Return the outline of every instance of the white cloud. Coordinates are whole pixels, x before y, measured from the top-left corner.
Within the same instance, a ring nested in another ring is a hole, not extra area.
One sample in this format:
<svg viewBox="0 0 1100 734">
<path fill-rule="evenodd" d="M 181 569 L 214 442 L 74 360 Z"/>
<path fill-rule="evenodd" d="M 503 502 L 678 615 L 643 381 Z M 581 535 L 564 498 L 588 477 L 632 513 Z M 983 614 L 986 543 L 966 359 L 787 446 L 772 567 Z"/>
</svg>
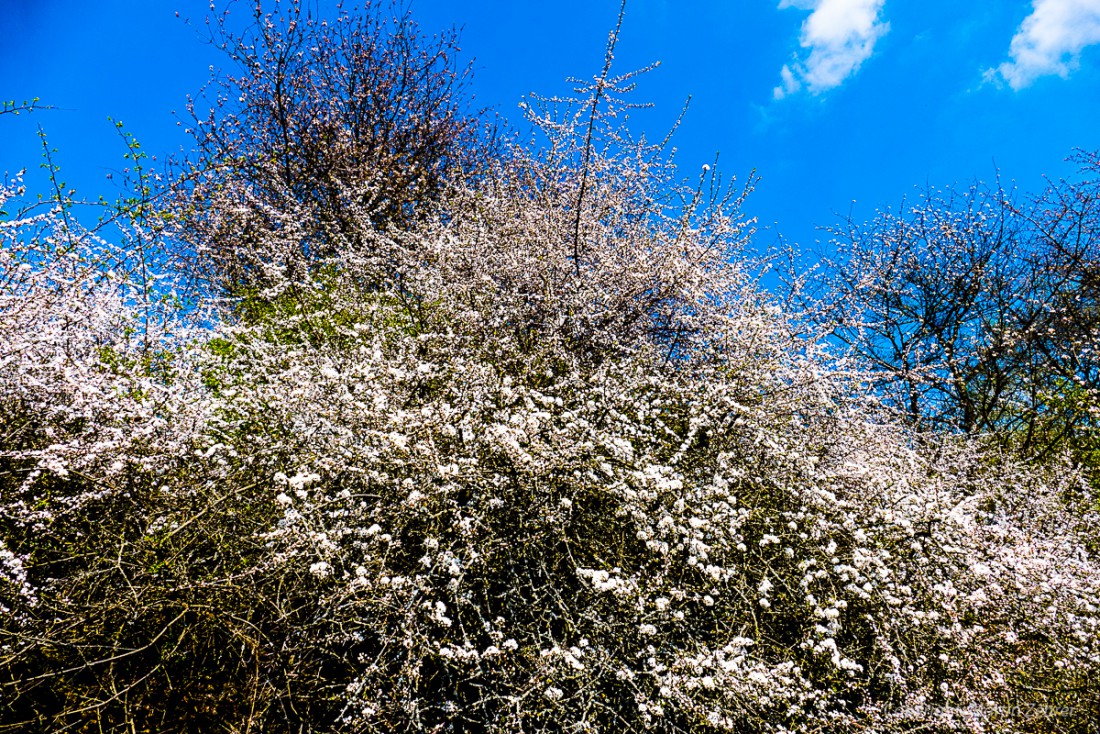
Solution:
<svg viewBox="0 0 1100 734">
<path fill-rule="evenodd" d="M 1023 21 L 1012 40 L 1009 53 L 1011 60 L 987 72 L 987 78 L 1001 78 L 1016 90 L 1027 86 L 1040 76 L 1055 74 L 1065 77 L 1077 66 L 1079 55 L 1086 46 L 1100 43 L 1100 0 L 1034 0 L 1032 13 Z"/>
<path fill-rule="evenodd" d="M 779 8 L 793 7 L 813 11 L 802 25 L 800 43 L 805 52 L 801 58 L 781 69 L 781 85 L 774 89 L 775 98 L 780 99 L 804 88 L 815 95 L 836 87 L 857 71 L 861 64 L 872 55 L 874 44 L 889 30 L 889 24 L 880 20 L 880 14 L 885 0 L 781 0 Z"/>
</svg>

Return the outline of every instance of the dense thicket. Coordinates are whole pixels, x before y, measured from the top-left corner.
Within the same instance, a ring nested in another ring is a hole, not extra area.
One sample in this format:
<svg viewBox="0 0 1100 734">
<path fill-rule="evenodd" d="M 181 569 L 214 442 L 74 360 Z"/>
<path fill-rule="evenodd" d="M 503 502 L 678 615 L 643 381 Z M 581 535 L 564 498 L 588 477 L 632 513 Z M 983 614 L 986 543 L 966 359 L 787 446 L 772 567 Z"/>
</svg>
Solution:
<svg viewBox="0 0 1100 734">
<path fill-rule="evenodd" d="M 865 373 L 838 370 L 822 345 L 796 337 L 800 330 L 748 276 L 742 250 L 751 233 L 740 193 L 722 187 L 712 170 L 684 185 L 659 148 L 632 141 L 612 123 L 618 81 L 605 70 L 563 114 L 530 116 L 550 140 L 544 153 L 506 145 L 472 176 L 450 167 L 424 198 L 410 192 L 413 216 L 393 217 L 390 197 L 374 195 L 390 160 L 368 159 L 344 181 L 339 221 L 324 219 L 312 195 L 267 192 L 233 163 L 214 187 L 196 216 L 178 216 L 175 234 L 235 285 L 184 309 L 172 289 L 194 272 L 173 272 L 80 228 L 64 210 L 19 210 L 17 183 L 1 192 L 12 212 L 0 227 L 0 594 L 0 731 L 561 732 L 1088 731 L 1100 700 L 1100 572 L 1087 544 L 1098 533 L 1095 501 L 1077 471 L 1056 459 L 1039 469 L 963 435 L 919 432 L 864 396 Z M 249 255 L 243 271 L 218 258 L 238 238 Z"/>
</svg>

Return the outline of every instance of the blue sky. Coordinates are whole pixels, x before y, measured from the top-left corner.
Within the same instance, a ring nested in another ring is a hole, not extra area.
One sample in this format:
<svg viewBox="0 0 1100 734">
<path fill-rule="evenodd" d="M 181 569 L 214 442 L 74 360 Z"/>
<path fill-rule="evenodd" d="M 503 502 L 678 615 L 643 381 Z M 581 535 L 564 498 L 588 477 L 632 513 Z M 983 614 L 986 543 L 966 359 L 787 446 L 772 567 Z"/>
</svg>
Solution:
<svg viewBox="0 0 1100 734">
<path fill-rule="evenodd" d="M 743 179 L 754 168 L 762 179 L 746 208 L 762 225 L 757 245 L 767 249 L 779 233 L 806 246 L 826 237 L 818 228 L 850 212 L 861 220 L 928 185 L 940 187 L 999 176 L 1027 193 L 1040 190 L 1044 176 L 1063 177 L 1074 171 L 1064 160 L 1075 148 L 1100 149 L 1100 0 L 969 1 L 941 0 L 629 0 L 615 67 L 622 72 L 660 60 L 662 67 L 642 79 L 635 100 L 655 104 L 631 121 L 635 131 L 663 137 L 689 95 L 692 107 L 675 140 L 678 162 L 689 177 L 718 154 L 722 171 Z M 122 167 L 123 148 L 107 117 L 121 119 L 147 150 L 161 158 L 187 142 L 173 115 L 223 61 L 200 37 L 207 4 L 193 0 L 0 0 L 0 98 L 19 100 L 36 96 L 60 109 L 0 119 L 0 172 L 36 167 L 41 160 L 36 125 L 47 132 L 66 180 L 91 198 L 112 191 L 106 173 Z M 474 65 L 476 102 L 519 122 L 518 102 L 526 95 L 568 93 L 567 79 L 597 73 L 619 0 L 559 0 L 553 3 L 513 0 L 410 0 L 413 14 L 427 31 L 460 26 L 463 50 Z"/>
</svg>

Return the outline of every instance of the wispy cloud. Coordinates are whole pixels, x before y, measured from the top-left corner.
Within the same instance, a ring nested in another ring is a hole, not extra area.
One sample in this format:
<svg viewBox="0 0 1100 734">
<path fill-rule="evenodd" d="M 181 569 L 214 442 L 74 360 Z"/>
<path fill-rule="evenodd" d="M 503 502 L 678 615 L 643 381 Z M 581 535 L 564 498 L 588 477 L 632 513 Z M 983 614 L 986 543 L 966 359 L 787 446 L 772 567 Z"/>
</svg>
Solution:
<svg viewBox="0 0 1100 734">
<path fill-rule="evenodd" d="M 838 86 L 858 70 L 861 64 L 872 55 L 875 43 L 888 31 L 890 25 L 879 18 L 885 0 L 781 0 L 779 8 L 793 7 L 813 11 L 802 24 L 800 42 L 804 52 L 797 60 L 781 69 L 781 84 L 774 89 L 774 98 L 779 99 L 803 89 L 813 94 L 818 94 Z"/>
<path fill-rule="evenodd" d="M 1009 54 L 1011 59 L 986 73 L 987 79 L 1006 81 L 1015 90 L 1023 89 L 1040 76 L 1055 74 L 1065 77 L 1077 66 L 1080 53 L 1087 46 L 1100 43 L 1100 0 L 1033 0 L 1033 10 L 1020 26 L 1011 42 Z"/>
</svg>

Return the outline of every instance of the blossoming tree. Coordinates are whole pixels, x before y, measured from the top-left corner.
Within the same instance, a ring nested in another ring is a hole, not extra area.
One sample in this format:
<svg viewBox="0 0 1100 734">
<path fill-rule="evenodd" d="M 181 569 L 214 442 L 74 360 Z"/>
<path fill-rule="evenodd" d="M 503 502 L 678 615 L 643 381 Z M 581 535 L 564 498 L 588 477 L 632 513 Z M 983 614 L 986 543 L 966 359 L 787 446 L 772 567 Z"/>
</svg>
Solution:
<svg viewBox="0 0 1100 734">
<path fill-rule="evenodd" d="M 542 153 L 507 147 L 478 175 L 448 177 L 425 216 L 380 225 L 369 195 L 345 200 L 346 223 L 326 231 L 322 255 L 301 248 L 316 226 L 308 201 L 270 200 L 244 179 L 228 180 L 208 211 L 219 233 L 262 232 L 263 289 L 185 309 L 171 295 L 176 273 L 134 263 L 133 250 L 101 240 L 59 211 L 17 211 L 0 226 L 0 569 L 0 722 L 21 731 L 696 732 L 949 731 L 1084 731 L 1100 698 L 1100 574 L 1086 541 L 1096 533 L 1095 515 L 1067 512 L 1066 498 L 1089 490 L 1071 470 L 1038 471 L 962 438 L 920 434 L 894 421 L 860 393 L 861 375 L 835 371 L 821 345 L 800 340 L 789 318 L 752 282 L 741 249 L 753 232 L 739 195 L 709 170 L 685 185 L 658 147 L 629 139 L 604 112 L 624 83 L 603 72 L 565 114 L 530 113 L 550 141 Z"/>
</svg>

